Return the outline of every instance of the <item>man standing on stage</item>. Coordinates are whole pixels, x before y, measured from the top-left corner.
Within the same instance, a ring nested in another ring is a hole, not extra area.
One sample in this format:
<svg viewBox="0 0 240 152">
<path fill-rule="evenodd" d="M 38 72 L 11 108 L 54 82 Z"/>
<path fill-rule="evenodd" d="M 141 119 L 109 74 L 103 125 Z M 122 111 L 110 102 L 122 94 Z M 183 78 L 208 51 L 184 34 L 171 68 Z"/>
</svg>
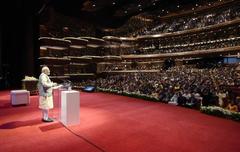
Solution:
<svg viewBox="0 0 240 152">
<path fill-rule="evenodd" d="M 53 107 L 53 102 L 52 87 L 56 86 L 58 84 L 51 82 L 51 81 L 49 77 L 50 73 L 49 67 L 45 66 L 42 68 L 42 72 L 39 77 L 38 87 L 39 95 L 39 107 L 42 111 L 42 121 L 45 122 L 53 122 L 53 119 L 49 118 L 48 113 L 49 113 L 49 109 L 52 109 Z"/>
</svg>

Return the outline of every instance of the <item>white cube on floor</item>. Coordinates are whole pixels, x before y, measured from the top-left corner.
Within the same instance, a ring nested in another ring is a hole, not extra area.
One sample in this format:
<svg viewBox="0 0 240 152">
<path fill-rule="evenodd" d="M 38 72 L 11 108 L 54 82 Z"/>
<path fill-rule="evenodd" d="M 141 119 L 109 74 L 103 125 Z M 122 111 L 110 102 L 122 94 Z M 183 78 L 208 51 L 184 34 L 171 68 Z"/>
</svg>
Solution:
<svg viewBox="0 0 240 152">
<path fill-rule="evenodd" d="M 30 92 L 26 90 L 12 90 L 10 94 L 11 96 L 11 104 L 14 105 L 29 104 L 30 102 L 29 95 L 30 97 Z"/>
<path fill-rule="evenodd" d="M 80 95 L 79 91 L 76 91 L 73 90 L 69 91 L 62 91 L 61 94 L 61 122 L 65 125 L 75 125 L 80 123 Z"/>
</svg>

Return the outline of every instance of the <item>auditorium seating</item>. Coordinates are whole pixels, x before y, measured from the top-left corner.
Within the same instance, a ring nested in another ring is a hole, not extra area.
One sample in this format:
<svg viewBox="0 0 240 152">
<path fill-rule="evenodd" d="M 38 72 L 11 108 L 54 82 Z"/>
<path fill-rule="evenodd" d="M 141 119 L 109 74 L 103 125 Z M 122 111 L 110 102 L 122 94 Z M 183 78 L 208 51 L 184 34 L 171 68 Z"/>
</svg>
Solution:
<svg viewBox="0 0 240 152">
<path fill-rule="evenodd" d="M 180 104 L 191 105 L 195 102 L 201 101 L 201 104 L 212 105 L 218 105 L 217 94 L 222 91 L 226 92 L 229 91 L 226 87 L 237 85 L 239 83 L 234 72 L 237 64 L 227 65 L 223 63 L 223 59 L 232 56 L 239 59 L 240 41 L 240 17 L 239 10 L 240 6 L 238 1 L 229 1 L 201 4 L 201 7 L 188 8 L 184 11 L 178 10 L 174 10 L 170 13 L 161 10 L 149 11 L 134 16 L 127 20 L 123 25 L 118 28 L 100 29 L 95 30 L 102 34 L 90 37 L 91 34 L 87 35 L 72 33 L 66 36 L 66 33 L 57 33 L 61 38 L 40 38 L 41 50 L 41 60 L 48 64 L 52 63 L 56 64 L 61 61 L 65 68 L 58 66 L 52 66 L 53 74 L 57 76 L 61 73 L 73 82 L 73 87 L 87 91 L 96 89 L 94 88 L 85 86 L 95 86 L 104 89 L 152 96 L 160 101 L 167 102 L 171 101 L 171 97 L 183 95 L 184 101 Z M 205 96 L 211 96 L 211 100 L 206 103 Z M 165 61 L 173 61 L 170 66 Z M 213 57 L 217 59 L 214 62 L 210 61 Z M 58 50 L 67 49 L 67 53 Z M 201 63 L 206 63 L 203 67 Z M 70 28 L 62 28 L 66 30 Z M 199 60 L 202 60 L 200 64 Z"/>
</svg>

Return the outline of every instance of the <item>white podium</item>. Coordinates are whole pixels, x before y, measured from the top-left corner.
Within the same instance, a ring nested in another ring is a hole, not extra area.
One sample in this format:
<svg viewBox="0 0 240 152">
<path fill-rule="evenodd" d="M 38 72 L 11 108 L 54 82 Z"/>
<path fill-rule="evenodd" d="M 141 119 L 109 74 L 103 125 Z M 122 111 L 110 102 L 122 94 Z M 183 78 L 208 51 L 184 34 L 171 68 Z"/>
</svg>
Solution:
<svg viewBox="0 0 240 152">
<path fill-rule="evenodd" d="M 54 106 L 54 110 L 50 111 L 52 114 L 52 116 L 51 117 L 59 121 L 61 121 L 61 92 L 64 91 L 68 91 L 65 89 L 63 89 L 61 85 L 59 85 L 54 87 L 53 88 L 53 98 Z"/>
<path fill-rule="evenodd" d="M 76 91 L 73 90 L 69 91 L 61 91 L 61 120 L 60 120 L 65 126 L 68 125 L 72 125 L 79 124 L 80 122 L 80 95 L 79 91 Z"/>
</svg>

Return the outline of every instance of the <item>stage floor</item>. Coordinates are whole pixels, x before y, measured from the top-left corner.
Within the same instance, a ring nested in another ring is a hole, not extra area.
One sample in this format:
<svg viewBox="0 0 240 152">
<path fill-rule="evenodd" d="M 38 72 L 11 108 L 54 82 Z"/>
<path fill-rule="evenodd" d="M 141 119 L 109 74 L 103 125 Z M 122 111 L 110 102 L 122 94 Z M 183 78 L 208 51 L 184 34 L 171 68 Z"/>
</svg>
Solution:
<svg viewBox="0 0 240 152">
<path fill-rule="evenodd" d="M 30 96 L 30 105 L 26 106 L 22 106 L 12 107 L 10 103 L 10 91 L 0 91 L 0 152 L 43 152 L 47 151 L 56 152 L 64 152 L 68 151 L 75 152 L 97 152 L 101 151 L 108 152 L 238 152 L 240 148 L 240 123 L 234 121 L 203 114 L 196 110 L 155 102 L 148 101 L 122 96 L 103 93 L 92 93 L 80 92 L 80 124 L 66 127 L 56 120 L 52 123 L 43 123 L 41 120 L 41 112 L 38 108 L 38 96 Z M 55 100 L 55 107 L 49 114 L 57 120 L 59 112 L 59 102 Z"/>
</svg>

